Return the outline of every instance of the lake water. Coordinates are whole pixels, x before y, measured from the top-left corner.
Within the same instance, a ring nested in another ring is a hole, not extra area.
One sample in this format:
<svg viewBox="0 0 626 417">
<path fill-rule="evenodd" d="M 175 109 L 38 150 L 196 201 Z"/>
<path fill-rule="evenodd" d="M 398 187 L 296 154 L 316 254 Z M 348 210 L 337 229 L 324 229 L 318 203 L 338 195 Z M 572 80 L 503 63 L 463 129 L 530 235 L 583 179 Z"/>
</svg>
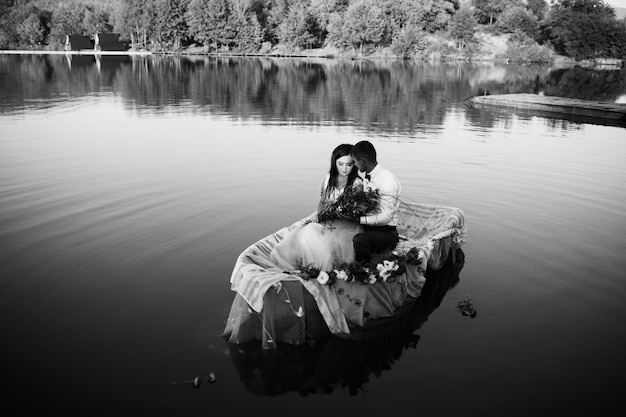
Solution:
<svg viewBox="0 0 626 417">
<path fill-rule="evenodd" d="M 6 404 L 30 415 L 36 409 L 68 415 L 245 415 L 292 412 L 302 417 L 337 411 L 368 417 L 393 412 L 432 416 L 602 415 L 622 405 L 626 352 L 626 129 L 619 127 L 513 113 L 471 110 L 462 102 L 472 94 L 533 92 L 607 101 L 625 101 L 626 72 L 471 64 L 417 64 L 285 59 L 0 55 L 0 308 Z M 375 358 L 338 349 L 337 374 L 344 367 L 361 372 L 351 383 L 317 385 L 312 378 L 326 362 L 318 351 L 265 359 L 253 352 L 241 363 L 242 351 L 229 349 L 221 335 L 234 295 L 228 283 L 237 255 L 252 243 L 310 214 L 316 206 L 318 185 L 327 170 L 331 150 L 338 144 L 365 140 L 375 143 L 381 164 L 393 170 L 402 182 L 404 200 L 458 207 L 464 211 L 468 228 L 462 269 L 430 297 L 416 325 L 399 338 L 410 343 L 385 350 L 380 340 L 368 345 Z M 473 319 L 457 311 L 458 302 L 470 299 L 478 313 Z M 185 382 L 214 372 L 216 380 L 196 388 Z"/>
</svg>

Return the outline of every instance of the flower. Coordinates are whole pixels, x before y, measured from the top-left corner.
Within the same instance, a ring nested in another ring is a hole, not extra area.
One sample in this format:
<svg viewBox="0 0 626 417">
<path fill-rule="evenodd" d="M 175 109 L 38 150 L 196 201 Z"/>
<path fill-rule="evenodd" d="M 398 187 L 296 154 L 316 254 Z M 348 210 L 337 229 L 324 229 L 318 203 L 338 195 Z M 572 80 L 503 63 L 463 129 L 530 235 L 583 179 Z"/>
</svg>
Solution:
<svg viewBox="0 0 626 417">
<path fill-rule="evenodd" d="M 422 263 L 423 259 L 423 253 L 415 247 L 412 247 L 407 253 L 406 251 L 405 258 L 407 264 L 415 265 L 419 265 Z"/>
<path fill-rule="evenodd" d="M 329 280 L 329 275 L 328 273 L 324 271 L 320 271 L 320 272 L 316 279 L 321 285 L 325 285 Z"/>
<path fill-rule="evenodd" d="M 300 274 L 302 279 L 306 280 L 315 279 L 319 276 L 320 272 L 320 269 L 315 267 L 311 265 L 307 265 L 300 268 Z"/>
<path fill-rule="evenodd" d="M 337 269 L 333 270 L 333 271 L 338 279 L 345 280 L 343 281 L 348 281 L 349 278 L 347 273 L 343 270 L 335 270 Z"/>
<path fill-rule="evenodd" d="M 385 282 L 394 275 L 394 272 L 397 272 L 400 268 L 399 264 L 394 260 L 383 260 L 382 263 L 377 263 L 377 270 L 379 271 L 379 275 Z"/>
<path fill-rule="evenodd" d="M 365 215 L 377 212 L 379 208 L 380 195 L 378 189 L 364 189 L 362 181 L 355 181 L 351 186 L 344 188 L 344 190 L 339 196 L 336 201 L 328 203 L 319 211 L 318 216 L 318 223 L 331 223 L 339 218 L 339 213 L 348 217 L 355 218 Z"/>
<path fill-rule="evenodd" d="M 375 284 L 380 281 L 385 282 L 393 282 L 399 276 L 405 273 L 408 265 L 417 266 L 419 272 L 424 272 L 424 256 L 421 250 L 415 247 L 413 247 L 403 254 L 396 250 L 386 253 L 374 254 L 371 261 L 372 265 L 377 266 L 373 270 L 357 262 L 347 263 L 342 263 L 334 266 L 334 269 L 327 271 L 322 270 L 312 265 L 303 266 L 295 272 L 304 280 L 311 280 L 315 279 L 320 285 L 333 285 L 336 281 L 341 280 L 347 282 L 357 282 L 368 285 Z"/>
</svg>

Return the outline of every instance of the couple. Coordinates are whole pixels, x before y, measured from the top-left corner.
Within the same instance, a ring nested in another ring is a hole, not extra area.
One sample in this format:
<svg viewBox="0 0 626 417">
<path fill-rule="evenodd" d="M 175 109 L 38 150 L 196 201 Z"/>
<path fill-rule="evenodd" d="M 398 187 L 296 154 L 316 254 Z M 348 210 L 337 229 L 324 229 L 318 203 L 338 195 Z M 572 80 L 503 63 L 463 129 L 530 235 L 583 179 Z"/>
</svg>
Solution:
<svg viewBox="0 0 626 417">
<path fill-rule="evenodd" d="M 380 197 L 378 209 L 373 213 L 356 217 L 339 214 L 340 220 L 335 220 L 330 224 L 312 222 L 292 231 L 271 251 L 270 258 L 278 267 L 285 269 L 299 269 L 304 266 L 313 266 L 325 271 L 330 271 L 337 265 L 356 261 L 367 267 L 373 253 L 385 252 L 394 248 L 398 244 L 397 215 L 401 185 L 396 176 L 377 162 L 377 154 L 373 145 L 368 141 L 361 141 L 354 145 L 342 144 L 333 149 L 329 171 L 325 176 L 321 186 L 321 195 L 317 213 L 329 204 L 335 202 L 347 188 L 361 183 L 365 189 L 378 190 Z"/>
</svg>

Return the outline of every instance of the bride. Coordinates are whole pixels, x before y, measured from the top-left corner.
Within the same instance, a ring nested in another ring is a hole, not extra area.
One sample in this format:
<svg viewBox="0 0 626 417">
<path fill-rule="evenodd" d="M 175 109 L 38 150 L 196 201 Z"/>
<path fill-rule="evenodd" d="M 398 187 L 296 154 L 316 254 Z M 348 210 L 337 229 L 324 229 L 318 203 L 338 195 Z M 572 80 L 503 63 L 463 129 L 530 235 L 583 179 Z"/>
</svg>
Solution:
<svg viewBox="0 0 626 417">
<path fill-rule="evenodd" d="M 342 263 L 350 263 L 354 261 L 355 257 L 352 238 L 363 230 L 358 223 L 341 220 L 335 220 L 329 224 L 323 224 L 316 222 L 307 223 L 302 227 L 292 231 L 276 246 L 271 251 L 270 258 L 278 267 L 289 270 L 300 269 L 305 266 L 312 266 L 327 271 L 332 270 L 335 265 Z M 331 156 L 331 162 L 329 171 L 323 179 L 320 191 L 321 196 L 316 213 L 320 213 L 325 206 L 335 201 L 345 188 L 353 186 L 355 181 L 361 181 L 357 174 L 351 154 L 352 144 L 341 144 L 334 149 Z"/>
</svg>

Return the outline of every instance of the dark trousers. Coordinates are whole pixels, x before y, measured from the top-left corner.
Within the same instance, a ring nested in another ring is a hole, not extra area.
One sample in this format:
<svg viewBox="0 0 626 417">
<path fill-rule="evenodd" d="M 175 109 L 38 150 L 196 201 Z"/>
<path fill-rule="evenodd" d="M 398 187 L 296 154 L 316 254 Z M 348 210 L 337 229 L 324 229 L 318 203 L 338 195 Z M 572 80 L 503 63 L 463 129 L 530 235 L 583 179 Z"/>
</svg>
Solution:
<svg viewBox="0 0 626 417">
<path fill-rule="evenodd" d="M 364 232 L 354 235 L 353 242 L 355 253 L 355 260 L 362 264 L 368 263 L 371 259 L 371 253 L 380 253 L 391 250 L 396 246 L 399 240 L 397 230 L 395 226 L 364 226 Z"/>
</svg>

